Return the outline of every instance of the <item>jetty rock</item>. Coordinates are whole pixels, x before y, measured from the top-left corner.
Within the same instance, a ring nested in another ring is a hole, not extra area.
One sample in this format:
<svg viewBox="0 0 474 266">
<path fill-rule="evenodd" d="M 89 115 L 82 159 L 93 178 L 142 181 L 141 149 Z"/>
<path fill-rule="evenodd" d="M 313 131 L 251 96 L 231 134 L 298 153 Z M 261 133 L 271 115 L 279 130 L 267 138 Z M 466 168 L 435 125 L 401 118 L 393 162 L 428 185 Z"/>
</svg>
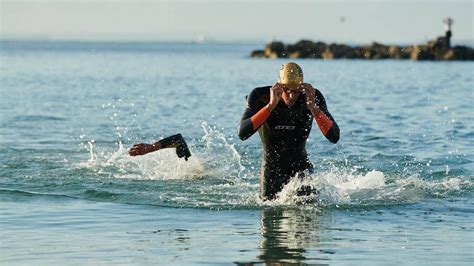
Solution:
<svg viewBox="0 0 474 266">
<path fill-rule="evenodd" d="M 335 59 L 401 59 L 424 60 L 474 60 L 474 49 L 466 46 L 450 46 L 450 34 L 446 36 L 441 36 L 425 44 L 409 46 L 386 45 L 376 42 L 369 45 L 359 46 L 351 46 L 344 44 L 336 44 L 338 43 L 327 44 L 323 42 L 314 42 L 310 40 L 301 40 L 293 44 L 285 44 L 280 41 L 271 42 L 266 45 L 264 50 L 256 50 L 251 53 L 251 57 L 262 58 L 307 58 L 328 60 Z"/>
</svg>

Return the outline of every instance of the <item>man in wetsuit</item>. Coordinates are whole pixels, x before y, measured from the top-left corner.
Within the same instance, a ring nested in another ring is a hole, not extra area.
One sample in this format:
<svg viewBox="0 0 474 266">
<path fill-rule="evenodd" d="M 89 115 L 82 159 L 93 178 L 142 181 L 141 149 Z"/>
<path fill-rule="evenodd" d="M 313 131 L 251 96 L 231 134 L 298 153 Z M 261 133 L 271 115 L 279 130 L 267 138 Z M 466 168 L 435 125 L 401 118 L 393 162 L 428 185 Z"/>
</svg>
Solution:
<svg viewBox="0 0 474 266">
<path fill-rule="evenodd" d="M 275 199 L 276 195 L 283 187 L 296 173 L 312 169 L 312 165 L 308 158 L 305 146 L 311 129 L 314 118 L 324 136 L 334 144 L 339 140 L 339 128 L 329 112 L 324 98 L 321 92 L 308 83 L 303 83 L 303 73 L 301 69 L 296 63 L 290 62 L 282 66 L 279 77 L 279 81 L 272 86 L 260 87 L 254 89 L 247 98 L 247 105 L 240 122 L 239 133 L 240 140 L 246 140 L 258 130 L 263 146 L 263 157 L 262 170 L 260 178 L 260 195 L 262 199 L 267 200 Z"/>
</svg>

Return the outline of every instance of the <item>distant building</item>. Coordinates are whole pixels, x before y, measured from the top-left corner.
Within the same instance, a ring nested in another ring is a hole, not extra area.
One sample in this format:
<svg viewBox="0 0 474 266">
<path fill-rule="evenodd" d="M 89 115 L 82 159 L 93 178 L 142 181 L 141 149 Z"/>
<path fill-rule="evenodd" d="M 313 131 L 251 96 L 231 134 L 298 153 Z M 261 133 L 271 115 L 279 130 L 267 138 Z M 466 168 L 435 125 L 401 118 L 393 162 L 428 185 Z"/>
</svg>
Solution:
<svg viewBox="0 0 474 266">
<path fill-rule="evenodd" d="M 443 23 L 445 24 L 445 33 L 446 31 L 445 38 L 445 44 L 444 44 L 446 48 L 451 48 L 450 39 L 452 35 L 451 27 L 454 22 L 454 21 L 451 17 L 447 17 L 443 19 Z"/>
</svg>

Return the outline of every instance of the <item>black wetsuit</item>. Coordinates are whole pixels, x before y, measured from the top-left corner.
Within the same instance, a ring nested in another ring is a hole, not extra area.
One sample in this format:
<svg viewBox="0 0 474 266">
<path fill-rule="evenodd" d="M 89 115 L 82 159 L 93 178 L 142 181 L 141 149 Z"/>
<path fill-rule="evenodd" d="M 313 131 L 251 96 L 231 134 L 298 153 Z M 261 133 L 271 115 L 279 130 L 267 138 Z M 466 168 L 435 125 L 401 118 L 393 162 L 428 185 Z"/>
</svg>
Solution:
<svg viewBox="0 0 474 266">
<path fill-rule="evenodd" d="M 239 135 L 240 139 L 245 140 L 251 136 L 258 130 L 263 146 L 263 157 L 262 170 L 260 180 L 260 194 L 263 199 L 274 199 L 276 194 L 281 191 L 282 187 L 297 173 L 313 167 L 308 158 L 305 146 L 306 142 L 311 130 L 314 118 L 306 105 L 305 95 L 301 94 L 293 106 L 289 107 L 281 100 L 268 118 L 259 128 L 255 128 L 251 118 L 264 107 L 269 103 L 271 86 L 267 86 L 254 89 L 247 98 L 247 106 L 242 116 L 239 129 Z M 326 119 L 330 119 L 333 123 L 325 135 L 328 140 L 335 143 L 339 140 L 339 129 L 336 123 L 328 111 L 324 97 L 317 89 L 316 92 L 316 103 L 325 115 Z"/>
</svg>

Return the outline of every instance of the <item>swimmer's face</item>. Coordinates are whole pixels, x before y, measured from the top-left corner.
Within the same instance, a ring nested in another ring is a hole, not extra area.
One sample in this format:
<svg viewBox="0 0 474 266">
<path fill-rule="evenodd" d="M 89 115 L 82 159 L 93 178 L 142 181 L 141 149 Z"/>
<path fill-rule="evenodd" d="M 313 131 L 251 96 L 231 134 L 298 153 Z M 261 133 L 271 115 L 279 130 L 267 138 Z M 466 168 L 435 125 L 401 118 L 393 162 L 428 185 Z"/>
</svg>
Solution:
<svg viewBox="0 0 474 266">
<path fill-rule="evenodd" d="M 296 102 L 296 101 L 301 94 L 302 92 L 302 85 L 298 84 L 288 85 L 283 84 L 283 90 L 282 99 L 286 105 L 290 107 L 294 105 Z"/>
</svg>

